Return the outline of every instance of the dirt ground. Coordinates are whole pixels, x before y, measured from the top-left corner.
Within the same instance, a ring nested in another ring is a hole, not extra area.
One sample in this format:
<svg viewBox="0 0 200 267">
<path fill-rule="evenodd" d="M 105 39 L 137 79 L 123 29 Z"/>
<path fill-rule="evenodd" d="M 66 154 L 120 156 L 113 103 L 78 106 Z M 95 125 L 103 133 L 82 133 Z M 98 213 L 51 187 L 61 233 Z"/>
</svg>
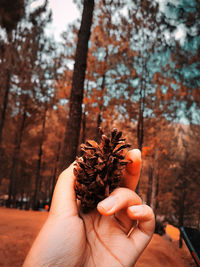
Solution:
<svg viewBox="0 0 200 267">
<path fill-rule="evenodd" d="M 2 208 L 1 206 L 0 211 L 0 267 L 21 267 L 25 257 L 35 237 L 48 216 L 48 212 L 43 212 L 27 211 Z M 152 266 L 157 267 L 189 267 L 194 266 L 191 258 L 185 246 L 181 249 L 178 248 L 178 244 L 177 240 L 170 241 L 160 236 L 155 234 L 152 239 L 149 245 L 140 258 L 135 266 L 136 267 L 148 267 Z"/>
</svg>

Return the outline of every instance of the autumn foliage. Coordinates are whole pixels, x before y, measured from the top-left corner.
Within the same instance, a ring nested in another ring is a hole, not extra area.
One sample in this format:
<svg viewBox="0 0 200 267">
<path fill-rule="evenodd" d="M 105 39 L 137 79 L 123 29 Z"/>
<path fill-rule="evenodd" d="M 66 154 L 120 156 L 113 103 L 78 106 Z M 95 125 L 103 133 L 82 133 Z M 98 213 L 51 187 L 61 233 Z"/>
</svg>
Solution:
<svg viewBox="0 0 200 267">
<path fill-rule="evenodd" d="M 82 81 L 82 95 L 75 90 L 74 98 L 79 108 L 79 112 L 80 126 L 72 128 L 67 122 L 73 119 L 69 109 L 73 107 L 71 94 L 73 80 L 79 79 L 74 73 L 73 65 L 77 62 L 75 54 L 79 36 L 80 20 L 70 24 L 63 35 L 62 49 L 57 49 L 57 45 L 45 35 L 45 28 L 51 20 L 51 15 L 48 9 L 47 1 L 41 6 L 32 11 L 26 6 L 26 16 L 21 11 L 17 26 L 0 36 L 0 65 L 1 69 L 0 84 L 0 155 L 1 159 L 0 172 L 0 203 L 6 206 L 38 209 L 50 204 L 54 187 L 60 170 L 61 163 L 69 156 L 66 147 L 72 146 L 71 137 L 77 135 L 73 145 L 77 150 L 75 154 L 80 155 L 80 144 L 89 139 L 98 140 L 98 129 L 101 125 L 107 134 L 114 128 L 122 130 L 128 142 L 134 148 L 138 147 L 142 150 L 143 162 L 142 173 L 138 190 L 143 199 L 152 206 L 157 216 L 163 215 L 166 220 L 177 226 L 185 225 L 199 227 L 200 219 L 199 188 L 200 126 L 199 49 L 198 26 L 199 21 L 198 2 L 194 1 L 193 7 L 169 4 L 163 12 L 157 1 L 139 0 L 128 3 L 121 1 L 96 0 L 94 9 L 87 55 L 85 66 L 85 75 Z M 175 35 L 180 23 L 184 24 L 187 33 L 184 40 L 178 40 Z M 174 12 L 174 21 L 172 22 L 168 13 L 168 9 Z M 181 8 L 185 11 L 185 21 L 180 15 Z M 1 24 L 2 30 L 5 24 Z"/>
</svg>

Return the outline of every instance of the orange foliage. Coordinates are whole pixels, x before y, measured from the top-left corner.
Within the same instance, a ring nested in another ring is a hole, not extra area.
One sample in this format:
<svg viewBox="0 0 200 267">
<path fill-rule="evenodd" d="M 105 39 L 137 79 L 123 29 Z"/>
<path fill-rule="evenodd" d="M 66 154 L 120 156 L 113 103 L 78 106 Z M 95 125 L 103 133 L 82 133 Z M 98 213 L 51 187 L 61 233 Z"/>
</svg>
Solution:
<svg viewBox="0 0 200 267">
<path fill-rule="evenodd" d="M 67 84 L 69 85 L 64 85 L 59 88 L 58 97 L 60 99 L 69 99 L 70 95 L 71 88 L 71 84 Z"/>
<path fill-rule="evenodd" d="M 174 93 L 174 92 L 171 86 L 168 88 L 168 90 L 166 95 L 166 99 L 169 100 L 173 97 Z"/>
<path fill-rule="evenodd" d="M 131 69 L 131 77 L 133 78 L 137 76 L 137 74 L 136 69 Z"/>
<path fill-rule="evenodd" d="M 144 147 L 142 149 L 142 156 L 145 156 L 143 157 L 148 156 L 151 154 L 152 150 L 152 148 L 148 146 Z"/>
<path fill-rule="evenodd" d="M 166 155 L 168 154 L 167 150 L 165 149 L 163 149 L 162 153 Z"/>
<path fill-rule="evenodd" d="M 179 89 L 182 89 L 180 91 L 180 95 L 183 96 L 183 97 L 187 95 L 187 87 L 185 86 L 183 86 Z"/>
<path fill-rule="evenodd" d="M 164 84 L 164 79 L 161 74 L 162 73 L 156 72 L 153 77 L 155 83 L 160 84 Z"/>
<path fill-rule="evenodd" d="M 193 96 L 195 101 L 200 101 L 200 89 L 196 88 L 193 90 Z"/>
</svg>

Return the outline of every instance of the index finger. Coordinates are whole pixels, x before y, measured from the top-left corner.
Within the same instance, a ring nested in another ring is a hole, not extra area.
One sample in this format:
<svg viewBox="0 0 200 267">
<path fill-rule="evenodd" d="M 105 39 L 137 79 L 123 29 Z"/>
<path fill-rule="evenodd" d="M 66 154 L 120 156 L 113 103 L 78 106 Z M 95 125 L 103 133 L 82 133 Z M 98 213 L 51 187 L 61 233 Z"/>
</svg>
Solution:
<svg viewBox="0 0 200 267">
<path fill-rule="evenodd" d="M 141 153 L 139 149 L 133 149 L 128 152 L 126 156 L 126 159 L 131 161 L 131 163 L 128 163 L 123 173 L 123 180 L 122 185 L 132 190 L 135 190 L 139 180 L 141 167 Z"/>
<path fill-rule="evenodd" d="M 58 215 L 65 214 L 70 216 L 77 215 L 78 213 L 75 191 L 74 192 L 75 177 L 73 173 L 74 164 L 71 164 L 68 168 L 61 173 L 58 179 L 54 192 L 51 206 L 50 210 L 50 214 Z"/>
</svg>

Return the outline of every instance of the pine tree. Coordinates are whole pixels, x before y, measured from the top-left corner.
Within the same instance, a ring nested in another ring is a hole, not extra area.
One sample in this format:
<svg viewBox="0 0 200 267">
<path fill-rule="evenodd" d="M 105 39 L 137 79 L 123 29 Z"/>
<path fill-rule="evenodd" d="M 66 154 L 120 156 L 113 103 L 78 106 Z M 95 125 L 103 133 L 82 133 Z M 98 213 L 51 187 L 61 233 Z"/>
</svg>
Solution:
<svg viewBox="0 0 200 267">
<path fill-rule="evenodd" d="M 86 67 L 88 47 L 88 43 L 90 36 L 90 30 L 92 22 L 93 11 L 94 7 L 94 0 L 84 0 L 83 7 L 83 12 L 82 17 L 81 24 L 78 36 L 78 40 L 75 58 L 74 70 L 73 72 L 71 93 L 70 94 L 70 103 L 69 116 L 67 120 L 66 131 L 62 156 L 61 162 L 62 166 L 66 166 L 70 164 L 75 159 L 79 142 L 80 129 L 81 125 L 82 111 L 82 104 L 84 87 L 84 83 Z"/>
<path fill-rule="evenodd" d="M 24 0 L 17 0 L 13 2 L 12 0 L 1 0 L 0 3 L 0 26 L 6 29 L 7 34 L 10 34 L 17 26 L 17 25 L 19 22 L 23 17 L 25 13 L 25 4 Z"/>
</svg>

